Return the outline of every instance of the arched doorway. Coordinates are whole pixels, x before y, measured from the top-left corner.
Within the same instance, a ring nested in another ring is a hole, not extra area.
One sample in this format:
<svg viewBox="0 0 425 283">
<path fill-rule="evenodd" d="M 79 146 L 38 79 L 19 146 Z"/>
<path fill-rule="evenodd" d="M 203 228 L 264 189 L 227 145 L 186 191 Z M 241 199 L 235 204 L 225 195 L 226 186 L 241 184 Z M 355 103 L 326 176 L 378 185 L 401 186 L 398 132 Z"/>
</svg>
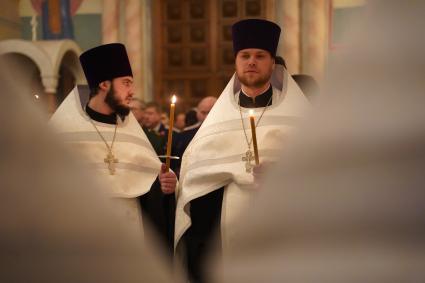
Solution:
<svg viewBox="0 0 425 283">
<path fill-rule="evenodd" d="M 24 88 L 30 92 L 23 94 L 34 101 L 34 105 L 39 106 L 43 111 L 47 111 L 48 107 L 48 98 L 45 93 L 44 88 L 41 77 L 41 73 L 36 63 L 30 58 L 22 54 L 18 53 L 9 53 L 4 55 L 3 55 L 5 63 L 10 64 L 10 69 L 16 70 L 20 75 L 14 83 L 21 85 L 25 85 L 30 87 Z"/>
<path fill-rule="evenodd" d="M 49 113 L 53 113 L 75 84 L 85 82 L 83 74 L 78 58 L 81 51 L 77 44 L 73 41 L 69 40 L 35 41 L 34 42 L 24 40 L 13 39 L 0 42 L 0 55 L 20 54 L 20 57 L 9 57 L 23 62 L 21 63 L 32 71 L 35 63 L 36 68 L 39 72 L 39 77 L 35 76 L 41 80 L 43 88 L 40 92 L 39 97 L 46 101 L 47 108 Z M 31 67 L 22 57 L 25 57 L 34 63 Z"/>
</svg>

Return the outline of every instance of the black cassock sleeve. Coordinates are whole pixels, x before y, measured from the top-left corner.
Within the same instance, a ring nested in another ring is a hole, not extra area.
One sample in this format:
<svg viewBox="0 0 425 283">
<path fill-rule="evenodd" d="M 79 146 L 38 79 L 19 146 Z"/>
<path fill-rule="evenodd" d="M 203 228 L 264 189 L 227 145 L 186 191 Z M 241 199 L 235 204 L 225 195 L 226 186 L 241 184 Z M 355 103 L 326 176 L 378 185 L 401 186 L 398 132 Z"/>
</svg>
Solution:
<svg viewBox="0 0 425 283">
<path fill-rule="evenodd" d="M 191 219 L 192 223 L 190 228 L 186 232 L 183 239 L 186 251 L 187 263 L 187 270 L 189 274 L 191 282 L 205 282 L 205 265 L 207 257 L 213 248 L 213 244 L 213 240 L 219 240 L 214 243 L 218 245 L 219 250 L 221 250 L 220 226 L 222 202 L 223 200 L 224 186 L 206 195 L 191 201 L 190 206 Z"/>
<path fill-rule="evenodd" d="M 147 219 L 156 231 L 160 238 L 160 242 L 170 255 L 171 256 L 173 255 L 174 237 L 175 209 L 176 204 L 175 201 L 175 195 L 173 194 L 166 195 L 162 193 L 160 183 L 158 177 L 157 177 L 149 192 L 139 197 L 139 201 L 141 206 L 144 219 Z M 148 222 L 143 221 L 144 224 Z"/>
</svg>

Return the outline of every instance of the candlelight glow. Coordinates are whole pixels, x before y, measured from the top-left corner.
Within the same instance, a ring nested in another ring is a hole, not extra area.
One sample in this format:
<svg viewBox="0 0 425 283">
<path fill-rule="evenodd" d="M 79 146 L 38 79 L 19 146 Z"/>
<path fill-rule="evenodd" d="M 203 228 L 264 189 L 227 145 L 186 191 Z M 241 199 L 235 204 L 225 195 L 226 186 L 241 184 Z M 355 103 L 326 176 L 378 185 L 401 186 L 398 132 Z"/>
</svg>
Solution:
<svg viewBox="0 0 425 283">
<path fill-rule="evenodd" d="M 34 95 L 35 99 L 39 99 L 39 95 L 35 94 L 37 95 Z"/>
<path fill-rule="evenodd" d="M 172 143 L 172 139 L 173 135 L 172 135 L 174 123 L 175 103 L 177 99 L 175 94 L 174 96 L 173 94 L 171 101 L 170 110 L 169 123 L 169 127 L 167 143 L 166 152 L 166 172 L 168 172 L 170 167 L 171 147 Z"/>
<path fill-rule="evenodd" d="M 250 109 L 249 112 L 249 117 L 251 129 L 252 137 L 252 142 L 254 150 L 255 164 L 258 165 L 259 165 L 259 161 L 258 148 L 256 134 L 256 127 L 255 122 L 254 113 L 253 109 Z"/>
</svg>

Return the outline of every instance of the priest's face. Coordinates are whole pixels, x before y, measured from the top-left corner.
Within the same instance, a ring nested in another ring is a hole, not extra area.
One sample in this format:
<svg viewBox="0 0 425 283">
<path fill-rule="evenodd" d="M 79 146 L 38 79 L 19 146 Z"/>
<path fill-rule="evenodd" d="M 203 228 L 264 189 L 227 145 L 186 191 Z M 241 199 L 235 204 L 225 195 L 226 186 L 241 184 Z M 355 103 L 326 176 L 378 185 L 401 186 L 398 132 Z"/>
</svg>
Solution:
<svg viewBox="0 0 425 283">
<path fill-rule="evenodd" d="M 235 63 L 236 69 L 236 73 L 239 80 L 244 86 L 249 88 L 256 89 L 264 88 L 269 82 L 274 68 L 274 59 L 269 52 L 261 49 L 256 49 L 244 49 L 238 52 L 236 58 Z"/>
<path fill-rule="evenodd" d="M 115 78 L 112 81 L 110 89 L 109 89 L 105 98 L 105 102 L 118 114 L 121 116 L 127 116 L 130 111 L 130 104 L 132 100 L 132 97 L 134 93 L 134 87 L 133 78 L 130 76 L 121 77 Z"/>
</svg>

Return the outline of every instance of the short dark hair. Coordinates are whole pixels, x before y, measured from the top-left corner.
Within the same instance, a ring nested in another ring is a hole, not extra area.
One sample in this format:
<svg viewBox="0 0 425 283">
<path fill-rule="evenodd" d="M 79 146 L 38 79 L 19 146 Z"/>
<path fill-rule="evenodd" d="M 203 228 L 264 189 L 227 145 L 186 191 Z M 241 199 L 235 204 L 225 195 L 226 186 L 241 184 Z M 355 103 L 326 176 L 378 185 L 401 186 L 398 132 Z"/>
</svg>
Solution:
<svg viewBox="0 0 425 283">
<path fill-rule="evenodd" d="M 193 109 L 190 109 L 186 114 L 185 121 L 185 125 L 186 127 L 191 126 L 197 123 L 198 122 L 197 115 L 197 111 Z"/>
</svg>

